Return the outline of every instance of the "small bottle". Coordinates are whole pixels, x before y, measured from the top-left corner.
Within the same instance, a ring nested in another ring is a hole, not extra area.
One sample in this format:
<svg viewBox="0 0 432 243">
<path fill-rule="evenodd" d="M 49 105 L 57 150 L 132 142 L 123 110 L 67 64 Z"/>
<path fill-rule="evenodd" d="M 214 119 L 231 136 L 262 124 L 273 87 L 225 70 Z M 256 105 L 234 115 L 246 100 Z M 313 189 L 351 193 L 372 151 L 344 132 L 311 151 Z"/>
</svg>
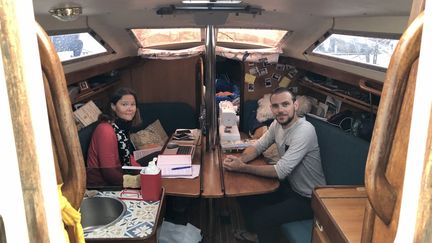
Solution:
<svg viewBox="0 0 432 243">
<path fill-rule="evenodd" d="M 143 200 L 150 201 L 156 201 L 160 200 L 162 186 L 161 188 L 161 171 L 156 165 L 157 158 L 154 158 L 148 165 L 145 169 L 142 170 L 140 174 L 141 180 L 141 192 Z"/>
<path fill-rule="evenodd" d="M 156 165 L 157 158 L 156 157 L 151 161 L 150 161 L 148 165 L 145 169 L 145 174 L 154 175 L 158 174 L 160 171 L 160 170 Z"/>
</svg>

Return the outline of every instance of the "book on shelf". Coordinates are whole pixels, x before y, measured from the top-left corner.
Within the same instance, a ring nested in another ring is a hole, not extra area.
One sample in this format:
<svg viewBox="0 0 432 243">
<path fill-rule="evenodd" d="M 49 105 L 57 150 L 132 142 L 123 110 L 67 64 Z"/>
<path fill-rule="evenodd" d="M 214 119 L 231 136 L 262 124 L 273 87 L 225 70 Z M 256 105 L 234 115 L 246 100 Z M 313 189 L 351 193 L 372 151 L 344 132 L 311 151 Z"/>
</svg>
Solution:
<svg viewBox="0 0 432 243">
<path fill-rule="evenodd" d="M 100 110 L 95 104 L 93 101 L 90 101 L 85 104 L 73 112 L 73 115 L 76 120 L 84 127 L 85 127 L 97 121 L 99 116 L 102 112 Z"/>
</svg>

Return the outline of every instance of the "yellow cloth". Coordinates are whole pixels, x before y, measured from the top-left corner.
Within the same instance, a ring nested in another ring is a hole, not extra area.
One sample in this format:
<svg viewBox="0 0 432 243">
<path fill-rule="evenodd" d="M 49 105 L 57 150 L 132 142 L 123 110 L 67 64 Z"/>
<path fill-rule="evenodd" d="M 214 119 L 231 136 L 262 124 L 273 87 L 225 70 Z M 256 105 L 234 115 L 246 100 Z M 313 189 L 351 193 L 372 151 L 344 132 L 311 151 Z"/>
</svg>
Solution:
<svg viewBox="0 0 432 243">
<path fill-rule="evenodd" d="M 64 197 L 61 190 L 62 184 L 58 186 L 58 191 L 61 211 L 63 223 L 69 226 L 73 226 L 74 230 L 75 238 L 77 243 L 85 243 L 84 234 L 83 229 L 81 223 L 81 216 L 80 212 L 79 212 L 73 208 L 69 202 L 66 197 Z M 69 240 L 68 234 L 66 230 L 64 230 L 64 234 L 67 242 L 71 242 Z"/>
</svg>

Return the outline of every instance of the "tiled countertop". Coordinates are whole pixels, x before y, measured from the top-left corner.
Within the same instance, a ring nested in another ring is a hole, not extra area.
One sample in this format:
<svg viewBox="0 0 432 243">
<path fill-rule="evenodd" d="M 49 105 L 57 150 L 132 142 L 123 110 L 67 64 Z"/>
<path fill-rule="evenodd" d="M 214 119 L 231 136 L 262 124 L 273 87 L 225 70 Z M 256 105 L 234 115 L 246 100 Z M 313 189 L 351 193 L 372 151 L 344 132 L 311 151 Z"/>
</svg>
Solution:
<svg viewBox="0 0 432 243">
<path fill-rule="evenodd" d="M 127 205 L 127 211 L 119 221 L 113 225 L 103 228 L 97 229 L 89 233 L 85 233 L 84 236 L 86 239 L 103 238 L 146 238 L 150 236 L 153 230 L 157 215 L 160 201 L 151 202 L 140 200 L 121 200 Z M 99 193 L 95 196 L 103 196 L 119 198 L 121 191 L 104 191 Z"/>
</svg>

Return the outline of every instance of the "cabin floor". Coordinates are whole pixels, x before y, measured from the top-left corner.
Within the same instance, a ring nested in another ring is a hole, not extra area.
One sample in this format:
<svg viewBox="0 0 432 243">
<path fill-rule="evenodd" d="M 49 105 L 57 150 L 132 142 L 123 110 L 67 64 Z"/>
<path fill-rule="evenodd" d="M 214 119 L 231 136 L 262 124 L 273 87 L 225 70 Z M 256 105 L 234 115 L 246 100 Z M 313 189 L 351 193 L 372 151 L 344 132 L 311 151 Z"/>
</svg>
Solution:
<svg viewBox="0 0 432 243">
<path fill-rule="evenodd" d="M 168 197 L 165 216 L 165 220 L 177 224 L 185 225 L 189 223 L 200 229 L 203 236 L 202 242 L 207 243 L 207 242 L 216 243 L 235 243 L 246 242 L 234 238 L 233 230 L 240 229 L 245 229 L 245 226 L 243 216 L 236 198 L 223 198 L 213 199 L 195 198 L 187 200 L 186 201 L 187 206 L 184 212 L 175 212 L 172 198 Z M 211 237 L 209 234 L 209 219 L 210 217 L 208 208 L 210 199 L 213 203 L 213 233 Z M 279 243 L 284 243 L 284 240 L 280 240 Z"/>
<path fill-rule="evenodd" d="M 180 203 L 188 204 L 184 212 L 176 212 L 174 204 L 176 204 L 172 198 L 168 198 L 165 216 L 165 220 L 177 224 L 185 225 L 189 223 L 200 229 L 203 236 L 202 242 L 223 243 L 237 243 L 242 242 L 235 239 L 233 233 L 234 229 L 244 229 L 244 223 L 240 208 L 239 207 L 235 198 L 206 199 L 202 198 L 193 198 Z M 210 217 L 208 208 L 210 199 L 213 203 L 213 234 L 210 241 L 208 226 Z"/>
</svg>

